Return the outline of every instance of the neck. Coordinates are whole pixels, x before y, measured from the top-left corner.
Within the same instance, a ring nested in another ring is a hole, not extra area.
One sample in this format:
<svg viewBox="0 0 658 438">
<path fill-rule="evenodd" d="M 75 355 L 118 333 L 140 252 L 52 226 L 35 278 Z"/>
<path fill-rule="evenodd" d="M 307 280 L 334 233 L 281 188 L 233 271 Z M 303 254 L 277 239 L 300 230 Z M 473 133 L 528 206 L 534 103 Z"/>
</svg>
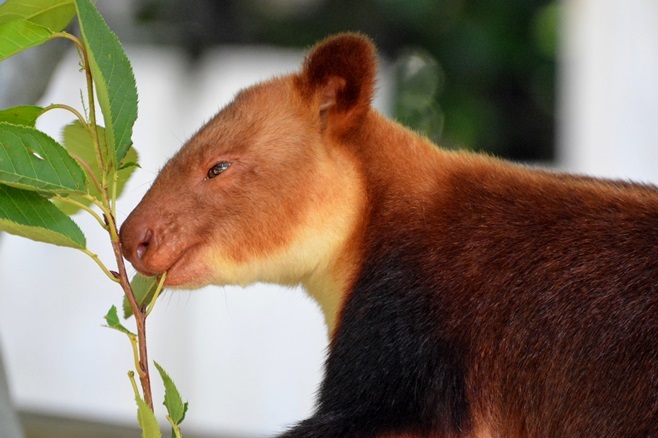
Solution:
<svg viewBox="0 0 658 438">
<path fill-rule="evenodd" d="M 335 333 L 343 303 L 350 292 L 361 265 L 360 256 L 362 249 L 363 229 L 366 213 L 367 196 L 361 162 L 357 160 L 352 149 L 334 139 L 323 151 L 327 154 L 319 171 L 316 176 L 321 191 L 315 195 L 318 199 L 310 216 L 310 221 L 315 224 L 310 228 L 312 236 L 317 239 L 314 243 L 310 238 L 307 242 L 313 249 L 311 267 L 301 279 L 302 285 L 310 296 L 316 300 L 324 315 L 330 338 Z"/>
<path fill-rule="evenodd" d="M 381 213 L 402 214 L 409 209 L 404 200 L 413 197 L 426 198 L 419 193 L 434 190 L 437 172 L 438 149 L 424 138 L 411 133 L 399 125 L 392 123 L 375 111 L 370 111 L 364 120 L 359 131 L 353 134 L 350 144 L 343 143 L 344 138 L 333 140 L 336 155 L 330 162 L 339 163 L 337 173 L 331 172 L 340 182 L 335 179 L 326 185 L 337 191 L 326 198 L 333 200 L 331 223 L 324 222 L 318 233 L 325 236 L 334 234 L 333 245 L 313 271 L 306 275 L 301 284 L 318 303 L 324 315 L 330 337 L 334 335 L 345 299 L 349 295 L 362 266 L 364 246 L 369 241 L 377 240 L 377 236 L 366 237 L 367 233 L 378 232 L 368 225 L 373 208 Z"/>
<path fill-rule="evenodd" d="M 303 282 L 303 285 L 309 295 L 317 301 L 324 316 L 328 332 L 330 338 L 333 338 L 337 324 L 340 311 L 345 297 L 348 293 L 348 285 L 338 279 L 322 276 L 314 276 Z"/>
</svg>

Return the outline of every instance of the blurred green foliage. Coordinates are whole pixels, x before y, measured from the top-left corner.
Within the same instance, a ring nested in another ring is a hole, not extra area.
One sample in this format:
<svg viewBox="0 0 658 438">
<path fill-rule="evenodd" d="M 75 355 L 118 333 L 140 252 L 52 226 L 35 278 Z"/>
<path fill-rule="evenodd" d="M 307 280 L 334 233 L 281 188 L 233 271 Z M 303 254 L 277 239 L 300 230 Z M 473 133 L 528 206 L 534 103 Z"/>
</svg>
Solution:
<svg viewBox="0 0 658 438">
<path fill-rule="evenodd" d="M 421 50 L 413 50 L 399 56 L 395 64 L 395 89 L 393 113 L 396 119 L 403 124 L 425 135 L 435 142 L 440 142 L 443 129 L 444 115 L 438 102 L 438 96 L 443 88 L 444 76 L 442 69 L 432 56 Z"/>
<path fill-rule="evenodd" d="M 152 23 L 162 22 L 162 40 L 183 43 L 193 56 L 202 53 L 205 47 L 219 43 L 251 43 L 306 47 L 331 34 L 342 31 L 360 31 L 372 37 L 388 59 L 394 63 L 398 74 L 395 109 L 398 118 L 447 147 L 467 147 L 521 160 L 547 160 L 553 158 L 556 54 L 559 9 L 557 1 L 536 0 L 142 0 L 141 15 Z M 419 59 L 424 66 L 417 71 Z"/>
</svg>

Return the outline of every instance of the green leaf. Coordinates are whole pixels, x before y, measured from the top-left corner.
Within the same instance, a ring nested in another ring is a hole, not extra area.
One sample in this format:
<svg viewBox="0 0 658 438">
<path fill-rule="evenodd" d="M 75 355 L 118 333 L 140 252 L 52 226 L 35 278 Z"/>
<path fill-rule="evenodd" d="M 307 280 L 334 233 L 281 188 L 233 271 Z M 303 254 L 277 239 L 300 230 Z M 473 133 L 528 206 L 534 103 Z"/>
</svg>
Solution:
<svg viewBox="0 0 658 438">
<path fill-rule="evenodd" d="M 0 24 L 15 20 L 20 18 L 42 26 L 54 32 L 58 32 L 67 26 L 75 14 L 75 8 L 73 0 L 7 0 L 0 7 Z"/>
<path fill-rule="evenodd" d="M 158 281 L 158 276 L 148 277 L 138 273 L 131 279 L 131 287 L 135 296 L 137 303 L 141 306 L 147 305 L 152 299 L 157 289 Z M 126 319 L 133 315 L 132 309 L 126 297 L 124 297 L 123 305 L 124 315 Z"/>
<path fill-rule="evenodd" d="M 63 137 L 64 145 L 68 152 L 82 160 L 88 165 L 96 179 L 100 180 L 101 171 L 94 145 L 90 134 L 78 120 L 64 128 Z M 121 195 L 126 184 L 136 168 L 130 164 L 138 160 L 138 155 L 134 148 L 130 148 L 123 161 L 117 174 L 117 198 Z M 101 195 L 95 184 L 92 183 L 92 178 L 88 169 L 84 169 L 88 182 L 88 193 L 98 199 L 101 199 Z M 66 213 L 71 215 L 79 211 L 80 208 L 69 203 L 54 201 L 59 208 Z M 85 197 L 72 195 L 71 198 L 84 205 L 89 206 L 92 201 Z M 97 135 L 102 144 L 103 148 L 105 144 L 105 129 L 99 126 L 97 129 Z"/>
<path fill-rule="evenodd" d="M 138 408 L 138 420 L 140 427 L 142 430 L 142 438 L 161 438 L 162 435 L 155 414 L 141 397 L 137 396 L 136 401 Z"/>
<path fill-rule="evenodd" d="M 0 122 L 4 122 L 31 127 L 35 126 L 37 118 L 41 115 L 43 108 L 41 107 L 27 105 L 29 106 L 18 106 L 10 108 L 4 110 L 0 110 Z"/>
<path fill-rule="evenodd" d="M 34 192 L 22 190 L 0 184 L 0 230 L 31 239 L 37 241 L 84 250 L 86 246 L 86 238 L 76 223 L 54 205 L 47 199 Z"/>
<path fill-rule="evenodd" d="M 180 394 L 173 381 L 159 364 L 154 361 L 155 366 L 159 372 L 164 384 L 165 388 L 164 405 L 167 409 L 168 415 L 176 425 L 180 424 L 184 419 L 188 408 L 188 404 L 183 402 Z"/>
<path fill-rule="evenodd" d="M 133 168 L 141 168 L 141 166 L 135 161 L 128 161 L 128 160 L 131 150 L 134 150 L 134 148 L 131 148 L 119 167 L 119 171 L 126 169 Z"/>
<path fill-rule="evenodd" d="M 37 46 L 47 41 L 53 32 L 51 30 L 27 20 L 21 19 L 0 24 L 0 61 L 12 56 L 28 48 Z"/>
<path fill-rule="evenodd" d="M 52 34 L 65 28 L 74 16 L 75 12 L 73 0 L 8 0 L 0 6 L 0 61 L 28 48 L 42 44 L 49 39 Z"/>
<path fill-rule="evenodd" d="M 112 32 L 96 9 L 89 0 L 75 0 L 84 43 L 87 48 L 92 76 L 96 86 L 96 91 L 105 122 L 107 143 L 113 150 L 108 152 L 113 163 L 116 167 L 122 161 L 131 145 L 132 128 L 137 117 L 137 92 L 132 67 L 116 35 Z"/>
<path fill-rule="evenodd" d="M 136 336 L 132 332 L 122 325 L 119 319 L 117 310 L 116 306 L 113 305 L 108 312 L 105 317 L 104 317 L 107 323 L 107 327 L 117 330 L 121 332 L 130 336 Z"/>
<path fill-rule="evenodd" d="M 0 123 L 0 183 L 27 190 L 34 190 L 57 193 L 86 192 L 86 185 L 84 173 L 80 166 L 67 152 L 62 146 L 49 136 L 33 128 L 5 123 Z"/>
</svg>

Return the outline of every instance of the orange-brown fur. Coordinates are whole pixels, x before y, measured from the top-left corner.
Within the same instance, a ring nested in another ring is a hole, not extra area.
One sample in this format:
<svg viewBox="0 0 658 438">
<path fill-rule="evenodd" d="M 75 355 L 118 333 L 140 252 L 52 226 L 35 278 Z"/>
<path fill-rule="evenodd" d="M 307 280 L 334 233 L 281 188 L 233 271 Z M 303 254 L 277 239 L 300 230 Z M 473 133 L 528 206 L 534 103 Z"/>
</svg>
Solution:
<svg viewBox="0 0 658 438">
<path fill-rule="evenodd" d="M 371 43 L 360 35 L 346 34 L 323 41 L 309 54 L 300 73 L 277 78 L 246 90 L 199 131 L 165 167 L 149 192 L 124 224 L 121 235 L 125 253 L 139 271 L 153 275 L 168 269 L 168 285 L 241 284 L 263 281 L 302 285 L 321 303 L 331 334 L 331 345 L 316 415 L 290 431 L 285 437 L 397 437 L 654 436 L 658 434 L 658 269 L 658 192 L 654 187 L 557 174 L 526 168 L 481 155 L 439 150 L 426 139 L 383 117 L 370 107 L 375 84 L 376 61 Z M 205 179 L 209 167 L 227 160 L 232 166 L 214 179 Z"/>
</svg>

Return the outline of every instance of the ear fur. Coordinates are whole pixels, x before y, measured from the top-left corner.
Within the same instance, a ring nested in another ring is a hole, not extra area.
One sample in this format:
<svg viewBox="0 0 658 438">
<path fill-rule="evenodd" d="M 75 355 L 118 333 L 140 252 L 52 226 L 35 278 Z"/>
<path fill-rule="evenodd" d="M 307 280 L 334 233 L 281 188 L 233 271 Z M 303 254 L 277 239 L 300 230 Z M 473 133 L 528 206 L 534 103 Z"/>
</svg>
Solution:
<svg viewBox="0 0 658 438">
<path fill-rule="evenodd" d="M 306 58 L 299 78 L 302 92 L 316 104 L 320 112 L 338 113 L 348 115 L 352 119 L 366 112 L 370 105 L 375 89 L 377 62 L 375 45 L 365 36 L 354 33 L 346 33 L 331 37 L 317 44 Z"/>
</svg>

